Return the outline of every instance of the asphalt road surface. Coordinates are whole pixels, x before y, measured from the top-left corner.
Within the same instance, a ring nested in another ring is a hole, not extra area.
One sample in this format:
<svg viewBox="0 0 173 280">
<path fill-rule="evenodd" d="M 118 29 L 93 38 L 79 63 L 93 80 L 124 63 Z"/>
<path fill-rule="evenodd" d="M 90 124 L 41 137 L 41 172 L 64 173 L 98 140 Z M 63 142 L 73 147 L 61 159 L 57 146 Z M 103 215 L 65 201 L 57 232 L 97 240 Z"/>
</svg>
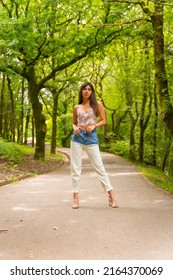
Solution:
<svg viewBox="0 0 173 280">
<path fill-rule="evenodd" d="M 147 181 L 137 170 L 134 165 L 125 160 L 120 157 L 106 153 L 102 153 L 104 163 L 115 191 L 119 208 L 115 209 L 108 206 L 108 199 L 103 189 L 84 152 L 83 161 L 83 167 L 81 179 L 80 204 L 80 208 L 75 210 L 71 208 L 72 199 L 70 170 L 68 157 L 65 157 L 65 164 L 53 172 L 38 176 L 26 179 L 22 181 L 7 185 L 0 188 L 0 260 L 7 260 L 98 260 L 149 260 L 164 260 L 173 259 L 173 196 L 161 190 Z M 69 154 L 69 149 L 59 149 L 63 152 Z"/>
</svg>

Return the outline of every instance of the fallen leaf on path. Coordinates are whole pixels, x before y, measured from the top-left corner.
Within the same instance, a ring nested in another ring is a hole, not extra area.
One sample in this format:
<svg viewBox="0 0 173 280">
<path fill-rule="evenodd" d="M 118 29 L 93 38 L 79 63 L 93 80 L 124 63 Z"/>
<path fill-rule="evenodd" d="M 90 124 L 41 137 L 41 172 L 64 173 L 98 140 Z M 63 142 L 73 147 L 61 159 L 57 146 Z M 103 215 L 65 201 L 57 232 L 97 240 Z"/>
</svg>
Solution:
<svg viewBox="0 0 173 280">
<path fill-rule="evenodd" d="M 58 230 L 58 228 L 57 227 L 53 227 L 54 230 Z"/>
</svg>

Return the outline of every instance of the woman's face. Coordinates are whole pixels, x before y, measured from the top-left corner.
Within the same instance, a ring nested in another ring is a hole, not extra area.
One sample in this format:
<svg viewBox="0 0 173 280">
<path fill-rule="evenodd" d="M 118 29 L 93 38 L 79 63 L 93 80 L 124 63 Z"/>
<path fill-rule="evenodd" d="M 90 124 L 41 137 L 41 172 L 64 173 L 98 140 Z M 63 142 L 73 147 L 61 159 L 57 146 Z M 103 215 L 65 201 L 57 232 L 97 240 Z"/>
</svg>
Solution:
<svg viewBox="0 0 173 280">
<path fill-rule="evenodd" d="M 82 94 L 83 98 L 87 99 L 90 98 L 90 97 L 92 93 L 92 91 L 89 85 L 88 85 L 82 90 Z"/>
</svg>

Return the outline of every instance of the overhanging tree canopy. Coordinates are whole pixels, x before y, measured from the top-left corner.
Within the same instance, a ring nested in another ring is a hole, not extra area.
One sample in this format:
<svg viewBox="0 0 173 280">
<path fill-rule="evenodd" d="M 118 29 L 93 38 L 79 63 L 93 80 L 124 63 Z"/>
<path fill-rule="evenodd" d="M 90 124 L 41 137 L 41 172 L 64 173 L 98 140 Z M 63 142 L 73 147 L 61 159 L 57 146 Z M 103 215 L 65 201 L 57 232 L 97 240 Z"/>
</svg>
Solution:
<svg viewBox="0 0 173 280">
<path fill-rule="evenodd" d="M 1 19 L 1 44 L 0 71 L 12 71 L 24 77 L 28 82 L 28 91 L 32 106 L 36 129 L 36 142 L 35 159 L 44 158 L 44 149 L 46 129 L 45 117 L 42 112 L 42 107 L 39 100 L 39 91 L 44 87 L 47 82 L 55 76 L 57 72 L 62 71 L 88 55 L 94 50 L 100 48 L 109 43 L 118 36 L 120 31 L 122 30 L 122 26 L 114 24 L 110 29 L 108 17 L 110 10 L 109 4 L 105 4 L 101 1 L 82 1 L 82 3 L 75 1 L 68 3 L 65 1 L 49 1 L 45 0 L 39 1 L 27 0 L 17 1 L 9 0 L 5 1 L 1 0 Z M 54 56 L 54 64 L 52 68 L 51 59 Z"/>
</svg>

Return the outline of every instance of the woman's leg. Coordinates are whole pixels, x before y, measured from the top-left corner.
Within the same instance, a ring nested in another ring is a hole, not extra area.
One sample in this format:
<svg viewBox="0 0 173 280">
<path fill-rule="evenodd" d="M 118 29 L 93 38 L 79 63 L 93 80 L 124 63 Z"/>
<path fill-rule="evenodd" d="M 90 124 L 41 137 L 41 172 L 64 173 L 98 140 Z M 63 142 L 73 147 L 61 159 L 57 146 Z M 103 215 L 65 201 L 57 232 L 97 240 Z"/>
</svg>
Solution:
<svg viewBox="0 0 173 280">
<path fill-rule="evenodd" d="M 105 170 L 105 169 L 100 152 L 99 147 L 98 145 L 93 145 L 91 146 L 85 146 L 85 149 L 91 162 L 91 163 L 98 175 L 98 177 L 104 189 L 108 194 L 109 200 L 109 205 L 113 207 L 114 208 L 118 208 L 113 190 L 113 187 L 112 187 L 108 176 Z"/>
<path fill-rule="evenodd" d="M 72 189 L 73 193 L 78 193 L 79 191 L 79 186 L 81 171 L 82 162 L 82 158 L 83 150 L 82 145 L 79 144 L 79 143 L 71 141 L 70 148 L 70 165 L 71 169 L 72 183 Z"/>
<path fill-rule="evenodd" d="M 98 145 L 94 145 L 88 146 L 90 145 L 86 146 L 85 145 L 85 149 L 87 153 L 92 165 L 97 173 L 98 177 L 100 181 L 103 186 L 104 190 L 108 192 L 108 191 L 113 190 L 113 187 L 112 187 L 108 176 L 105 170 L 105 169 L 100 152 L 99 147 Z"/>
</svg>

